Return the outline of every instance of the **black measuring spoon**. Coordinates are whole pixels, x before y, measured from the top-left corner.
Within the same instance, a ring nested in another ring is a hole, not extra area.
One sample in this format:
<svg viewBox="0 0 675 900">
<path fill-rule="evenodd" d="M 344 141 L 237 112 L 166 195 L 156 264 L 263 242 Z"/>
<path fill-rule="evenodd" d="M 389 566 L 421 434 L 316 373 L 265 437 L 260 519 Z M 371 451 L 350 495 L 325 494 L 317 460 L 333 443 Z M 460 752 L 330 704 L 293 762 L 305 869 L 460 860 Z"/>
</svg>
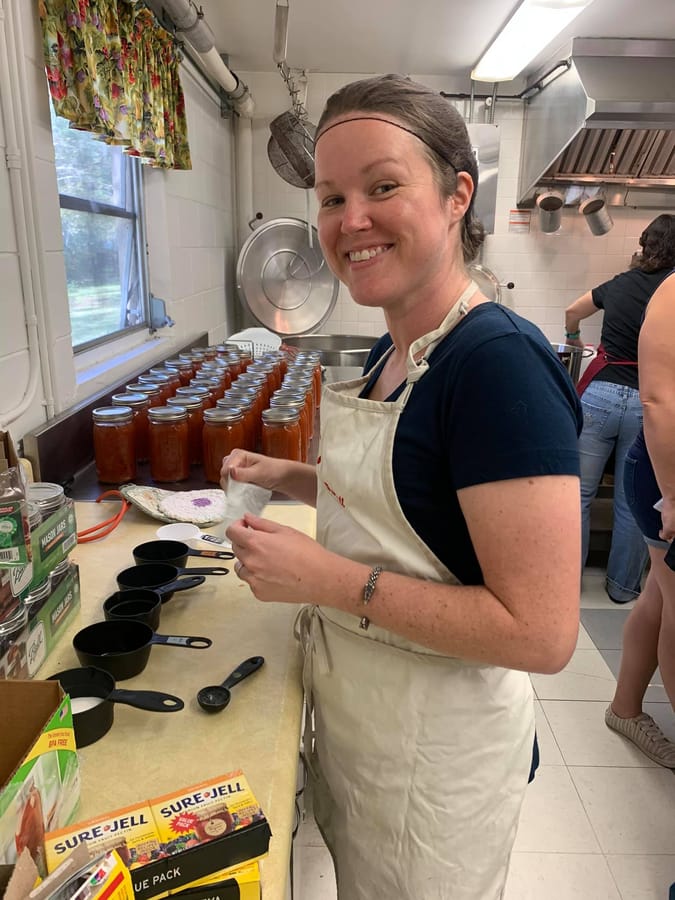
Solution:
<svg viewBox="0 0 675 900">
<path fill-rule="evenodd" d="M 226 679 L 221 685 L 206 686 L 198 691 L 197 698 L 198 702 L 202 709 L 210 713 L 220 711 L 227 707 L 231 698 L 230 689 L 238 683 L 262 667 L 265 659 L 261 656 L 253 656 L 241 663 Z"/>
</svg>

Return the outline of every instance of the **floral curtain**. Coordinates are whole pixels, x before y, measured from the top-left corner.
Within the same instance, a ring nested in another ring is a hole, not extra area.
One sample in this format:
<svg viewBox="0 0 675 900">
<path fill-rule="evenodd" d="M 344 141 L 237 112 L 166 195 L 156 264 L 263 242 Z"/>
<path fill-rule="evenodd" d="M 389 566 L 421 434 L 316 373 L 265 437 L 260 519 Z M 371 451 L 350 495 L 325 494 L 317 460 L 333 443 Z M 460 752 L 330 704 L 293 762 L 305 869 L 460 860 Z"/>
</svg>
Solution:
<svg viewBox="0 0 675 900">
<path fill-rule="evenodd" d="M 55 113 L 70 120 L 71 127 L 96 133 L 104 141 L 124 147 L 126 152 L 154 166 L 178 169 L 191 169 L 184 98 L 179 78 L 179 55 L 171 35 L 158 25 L 152 13 L 141 0 L 38 0 L 46 72 Z"/>
</svg>

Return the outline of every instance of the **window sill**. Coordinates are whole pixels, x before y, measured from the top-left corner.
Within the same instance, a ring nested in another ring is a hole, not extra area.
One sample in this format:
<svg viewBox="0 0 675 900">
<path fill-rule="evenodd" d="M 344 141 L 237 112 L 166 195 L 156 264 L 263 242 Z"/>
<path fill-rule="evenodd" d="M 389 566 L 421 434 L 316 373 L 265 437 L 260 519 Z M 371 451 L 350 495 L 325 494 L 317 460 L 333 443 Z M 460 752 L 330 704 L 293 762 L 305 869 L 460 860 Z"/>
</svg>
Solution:
<svg viewBox="0 0 675 900">
<path fill-rule="evenodd" d="M 170 354 L 173 343 L 168 336 L 164 337 L 160 335 L 149 336 L 147 332 L 143 332 L 123 338 L 116 342 L 86 351 L 75 358 L 76 374 L 76 403 L 84 400 L 124 378 L 126 374 L 137 372 L 146 361 L 150 365 Z"/>
</svg>

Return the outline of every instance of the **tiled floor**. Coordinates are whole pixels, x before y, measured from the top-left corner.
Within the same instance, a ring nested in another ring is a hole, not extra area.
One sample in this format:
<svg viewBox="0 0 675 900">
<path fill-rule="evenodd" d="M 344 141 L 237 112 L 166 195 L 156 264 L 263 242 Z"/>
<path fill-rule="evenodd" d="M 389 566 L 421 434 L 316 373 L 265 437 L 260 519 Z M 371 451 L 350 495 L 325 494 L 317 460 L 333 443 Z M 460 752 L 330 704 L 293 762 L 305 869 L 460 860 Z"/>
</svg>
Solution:
<svg viewBox="0 0 675 900">
<path fill-rule="evenodd" d="M 505 900 L 668 900 L 668 888 L 675 880 L 675 773 L 655 765 L 624 739 L 605 728 L 604 711 L 613 694 L 620 651 L 621 626 L 630 607 L 617 607 L 606 598 L 601 570 L 588 570 L 584 578 L 582 598 L 582 623 L 577 650 L 565 670 L 554 676 L 533 675 L 541 764 L 534 783 L 528 788 L 513 854 Z M 295 843 L 295 900 L 335 900 L 336 892 L 331 860 L 310 814 L 300 827 Z M 655 678 L 646 708 L 675 741 L 675 717 L 659 678 Z M 371 898 L 375 900 L 395 900 L 399 898 Z"/>
</svg>

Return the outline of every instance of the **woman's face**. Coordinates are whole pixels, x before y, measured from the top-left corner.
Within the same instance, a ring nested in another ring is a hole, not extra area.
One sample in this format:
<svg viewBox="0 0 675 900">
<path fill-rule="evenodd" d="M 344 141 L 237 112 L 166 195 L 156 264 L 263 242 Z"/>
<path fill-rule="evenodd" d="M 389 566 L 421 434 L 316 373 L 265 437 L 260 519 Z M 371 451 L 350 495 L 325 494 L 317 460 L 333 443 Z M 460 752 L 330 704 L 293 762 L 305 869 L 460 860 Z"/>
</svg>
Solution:
<svg viewBox="0 0 675 900">
<path fill-rule="evenodd" d="M 459 174 L 457 191 L 447 201 L 441 198 L 421 141 L 389 121 L 349 119 L 354 113 L 339 118 L 340 124 L 324 133 L 317 143 L 315 155 L 316 193 L 319 205 L 318 230 L 322 250 L 331 269 L 346 286 L 357 304 L 404 312 L 429 297 L 440 304 L 456 289 L 447 277 L 459 267 L 461 222 L 471 197 L 471 179 L 463 173 Z"/>
</svg>

